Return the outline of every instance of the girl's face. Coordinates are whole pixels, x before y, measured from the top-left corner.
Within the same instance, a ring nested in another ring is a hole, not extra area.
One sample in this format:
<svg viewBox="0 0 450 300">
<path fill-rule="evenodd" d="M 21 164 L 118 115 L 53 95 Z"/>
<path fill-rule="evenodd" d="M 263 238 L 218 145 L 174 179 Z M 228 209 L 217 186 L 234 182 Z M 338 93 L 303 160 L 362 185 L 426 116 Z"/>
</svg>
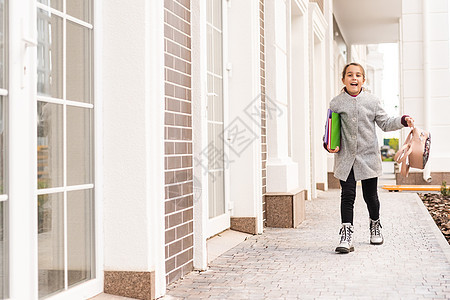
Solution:
<svg viewBox="0 0 450 300">
<path fill-rule="evenodd" d="M 343 78 L 342 81 L 345 86 L 348 93 L 352 95 L 357 95 L 360 93 L 363 83 L 364 85 L 365 79 L 363 73 L 363 72 L 359 66 L 349 65 Z"/>
</svg>

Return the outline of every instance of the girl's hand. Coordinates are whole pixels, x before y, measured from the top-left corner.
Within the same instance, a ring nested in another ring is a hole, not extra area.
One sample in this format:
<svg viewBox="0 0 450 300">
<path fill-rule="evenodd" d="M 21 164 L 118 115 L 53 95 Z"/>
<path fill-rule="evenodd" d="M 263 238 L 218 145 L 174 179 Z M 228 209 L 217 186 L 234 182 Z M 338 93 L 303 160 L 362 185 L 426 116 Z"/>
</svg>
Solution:
<svg viewBox="0 0 450 300">
<path fill-rule="evenodd" d="M 339 146 L 338 146 L 334 149 L 327 148 L 329 149 L 327 150 L 331 153 L 335 153 L 339 152 Z"/>
<path fill-rule="evenodd" d="M 411 117 L 406 117 L 405 119 L 408 125 L 408 127 L 414 127 L 412 128 L 416 127 L 414 125 L 414 119 Z"/>
</svg>

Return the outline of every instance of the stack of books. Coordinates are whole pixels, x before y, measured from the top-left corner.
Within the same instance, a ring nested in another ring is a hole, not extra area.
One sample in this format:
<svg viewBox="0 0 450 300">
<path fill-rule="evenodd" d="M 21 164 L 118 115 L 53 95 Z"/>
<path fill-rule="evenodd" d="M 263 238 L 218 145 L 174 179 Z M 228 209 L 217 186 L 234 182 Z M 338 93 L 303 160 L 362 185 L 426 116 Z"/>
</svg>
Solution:
<svg viewBox="0 0 450 300">
<path fill-rule="evenodd" d="M 327 119 L 325 127 L 324 143 L 326 144 L 328 148 L 334 150 L 338 145 L 340 148 L 340 133 L 341 125 L 340 118 L 339 114 L 334 112 L 330 109 L 328 109 L 327 114 Z"/>
</svg>

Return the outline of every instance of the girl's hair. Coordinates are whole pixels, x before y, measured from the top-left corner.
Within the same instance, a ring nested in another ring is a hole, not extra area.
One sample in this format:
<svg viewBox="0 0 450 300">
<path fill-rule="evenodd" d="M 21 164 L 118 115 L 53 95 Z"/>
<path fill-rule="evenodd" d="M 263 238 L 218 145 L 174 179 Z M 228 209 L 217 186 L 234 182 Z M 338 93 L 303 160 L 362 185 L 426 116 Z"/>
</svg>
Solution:
<svg viewBox="0 0 450 300">
<path fill-rule="evenodd" d="M 362 72 L 363 77 L 365 80 L 365 71 L 362 65 L 358 63 L 352 62 L 348 64 L 344 67 L 342 74 L 342 79 L 346 78 L 345 77 L 346 72 L 349 66 L 351 66 L 351 65 L 360 67 L 360 68 Z"/>
<path fill-rule="evenodd" d="M 342 74 L 342 79 L 346 78 L 345 77 L 346 72 L 349 66 L 354 65 L 352 66 L 357 66 L 361 69 L 364 80 L 365 78 L 365 71 L 362 65 L 358 63 L 352 62 L 348 64 L 344 67 Z M 346 87 L 344 86 L 341 90 L 341 92 L 345 92 L 346 91 Z M 362 91 L 365 91 L 365 89 L 366 88 L 362 87 Z"/>
</svg>

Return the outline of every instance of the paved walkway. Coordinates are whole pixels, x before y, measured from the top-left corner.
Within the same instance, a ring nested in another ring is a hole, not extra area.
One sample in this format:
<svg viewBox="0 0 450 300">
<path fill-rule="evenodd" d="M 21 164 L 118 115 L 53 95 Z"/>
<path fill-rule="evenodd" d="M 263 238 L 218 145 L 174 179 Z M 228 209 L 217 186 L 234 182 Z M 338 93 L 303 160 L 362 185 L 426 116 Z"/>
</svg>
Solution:
<svg viewBox="0 0 450 300">
<path fill-rule="evenodd" d="M 339 189 L 320 193 L 318 199 L 306 202 L 307 218 L 297 229 L 281 229 L 267 228 L 263 235 L 253 236 L 214 260 L 206 272 L 193 272 L 168 287 L 168 293 L 163 299 L 318 299 L 450 299 L 450 247 L 442 236 L 417 195 L 413 193 L 389 193 L 380 189 L 381 219 L 385 243 L 379 246 L 369 245 L 368 214 L 362 196 L 360 186 L 358 190 L 355 212 L 355 252 L 348 254 L 335 254 L 334 249 L 338 243 L 340 223 L 339 210 Z"/>
</svg>

